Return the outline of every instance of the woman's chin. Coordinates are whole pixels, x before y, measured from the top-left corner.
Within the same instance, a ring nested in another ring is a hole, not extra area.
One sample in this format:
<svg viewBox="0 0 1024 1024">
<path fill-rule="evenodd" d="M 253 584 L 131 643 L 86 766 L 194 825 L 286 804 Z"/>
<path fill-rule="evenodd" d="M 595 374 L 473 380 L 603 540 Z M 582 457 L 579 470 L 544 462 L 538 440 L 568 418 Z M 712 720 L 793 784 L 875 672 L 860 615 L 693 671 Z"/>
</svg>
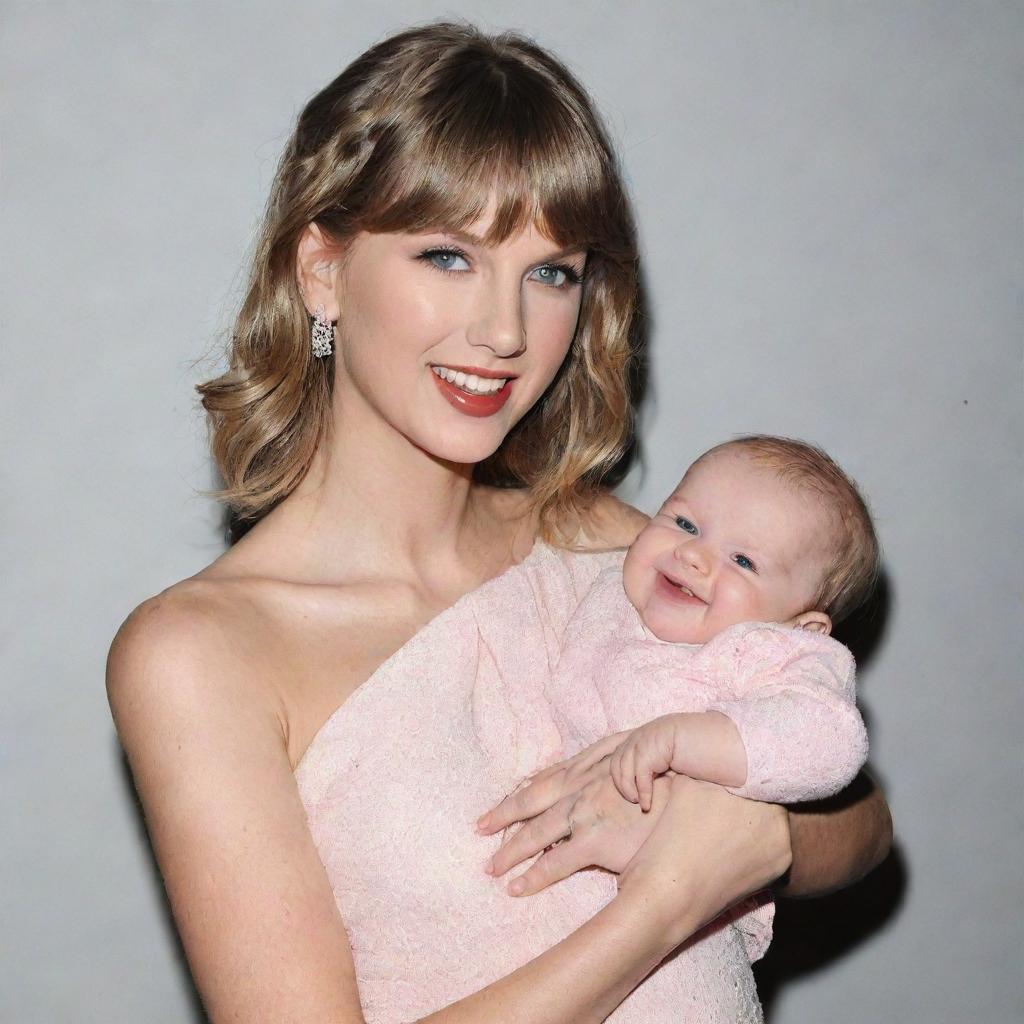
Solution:
<svg viewBox="0 0 1024 1024">
<path fill-rule="evenodd" d="M 450 437 L 432 442 L 421 443 L 417 446 L 439 462 L 456 465 L 472 466 L 484 461 L 496 452 L 504 439 L 504 434 L 498 435 L 489 432 L 489 436 L 463 437 Z"/>
</svg>

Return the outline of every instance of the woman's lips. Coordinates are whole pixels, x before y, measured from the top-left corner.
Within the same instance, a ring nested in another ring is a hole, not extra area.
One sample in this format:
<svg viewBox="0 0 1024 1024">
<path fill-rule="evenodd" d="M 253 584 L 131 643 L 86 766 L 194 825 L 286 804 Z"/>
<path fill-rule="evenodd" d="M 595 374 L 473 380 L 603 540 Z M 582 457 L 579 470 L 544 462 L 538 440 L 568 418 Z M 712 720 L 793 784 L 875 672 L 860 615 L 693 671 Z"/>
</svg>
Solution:
<svg viewBox="0 0 1024 1024">
<path fill-rule="evenodd" d="M 659 571 L 656 586 L 656 592 L 665 600 L 677 604 L 691 606 L 706 606 L 706 602 L 687 590 L 680 589 L 681 586 Z"/>
<path fill-rule="evenodd" d="M 510 396 L 513 380 L 509 379 L 501 388 L 492 394 L 482 395 L 472 394 L 432 372 L 430 372 L 442 395 L 456 410 L 466 415 L 476 417 L 485 417 L 493 415 L 501 409 Z"/>
</svg>

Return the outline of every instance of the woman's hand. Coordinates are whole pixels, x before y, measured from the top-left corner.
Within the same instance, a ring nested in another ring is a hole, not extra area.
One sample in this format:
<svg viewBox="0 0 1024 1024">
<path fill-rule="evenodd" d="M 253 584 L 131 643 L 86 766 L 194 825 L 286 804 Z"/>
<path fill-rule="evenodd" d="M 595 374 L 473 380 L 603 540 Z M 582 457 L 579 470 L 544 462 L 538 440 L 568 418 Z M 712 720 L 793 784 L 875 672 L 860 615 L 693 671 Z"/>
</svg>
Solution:
<svg viewBox="0 0 1024 1024">
<path fill-rule="evenodd" d="M 654 780 L 651 811 L 647 812 L 622 797 L 609 774 L 606 759 L 602 760 L 582 788 L 563 797 L 508 836 L 493 857 L 488 867 L 489 873 L 499 876 L 541 851 L 546 851 L 528 870 L 510 883 L 508 891 L 513 895 L 530 895 L 584 868 L 595 866 L 619 873 L 627 866 L 651 834 L 667 803 L 673 777 L 665 775 Z"/>
<path fill-rule="evenodd" d="M 622 872 L 619 879 L 620 896 L 638 899 L 649 911 L 663 916 L 663 928 L 679 944 L 698 926 L 706 923 L 737 901 L 770 885 L 789 869 L 792 858 L 787 811 L 778 805 L 744 799 L 717 785 L 675 774 L 654 830 Z"/>
<path fill-rule="evenodd" d="M 569 758 L 536 773 L 523 785 L 477 821 L 476 828 L 482 834 L 492 834 L 516 822 L 532 818 L 551 808 L 564 797 L 579 791 L 590 781 L 608 776 L 610 757 L 628 734 L 628 730 L 607 736 Z"/>
<path fill-rule="evenodd" d="M 629 861 L 651 831 L 664 802 L 667 785 L 657 787 L 659 800 L 647 815 L 621 797 L 610 778 L 610 758 L 629 731 L 608 735 L 579 753 L 533 775 L 528 782 L 477 821 L 477 830 L 489 835 L 523 820 L 523 827 L 507 836 L 488 866 L 489 873 L 500 875 L 542 851 L 548 850 L 529 870 L 510 884 L 509 890 L 512 895 L 530 895 L 584 867 L 599 866 L 618 873 Z"/>
</svg>

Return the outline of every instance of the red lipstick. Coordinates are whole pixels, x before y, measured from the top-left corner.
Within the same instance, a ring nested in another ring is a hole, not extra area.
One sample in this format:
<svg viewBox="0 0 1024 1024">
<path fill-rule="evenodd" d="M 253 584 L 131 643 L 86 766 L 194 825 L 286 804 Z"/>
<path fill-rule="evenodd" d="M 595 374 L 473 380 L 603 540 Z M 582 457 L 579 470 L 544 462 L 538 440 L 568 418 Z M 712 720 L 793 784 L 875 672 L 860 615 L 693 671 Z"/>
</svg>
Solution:
<svg viewBox="0 0 1024 1024">
<path fill-rule="evenodd" d="M 509 377 L 501 388 L 492 394 L 482 395 L 472 394 L 441 377 L 431 370 L 432 375 L 442 395 L 454 409 L 466 415 L 474 417 L 485 417 L 493 415 L 502 408 L 510 396 L 513 378 Z M 490 379 L 507 377 L 507 374 L 475 368 L 450 366 L 450 369 Z"/>
</svg>

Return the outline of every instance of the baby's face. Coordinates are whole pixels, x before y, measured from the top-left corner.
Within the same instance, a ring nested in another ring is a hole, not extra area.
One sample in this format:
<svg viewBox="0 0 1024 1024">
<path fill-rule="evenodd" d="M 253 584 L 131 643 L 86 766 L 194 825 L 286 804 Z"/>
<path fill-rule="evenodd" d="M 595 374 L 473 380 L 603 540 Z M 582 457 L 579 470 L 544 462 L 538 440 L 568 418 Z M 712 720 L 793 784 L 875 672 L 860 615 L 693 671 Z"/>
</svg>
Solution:
<svg viewBox="0 0 1024 1024">
<path fill-rule="evenodd" d="M 810 609 L 828 563 L 831 535 L 828 512 L 813 498 L 782 479 L 769 467 L 755 462 L 739 448 L 726 448 L 697 463 L 630 547 L 623 568 L 625 592 L 647 626 L 660 639 L 701 645 L 731 625 L 748 621 L 793 622 L 793 618 Z"/>
</svg>

